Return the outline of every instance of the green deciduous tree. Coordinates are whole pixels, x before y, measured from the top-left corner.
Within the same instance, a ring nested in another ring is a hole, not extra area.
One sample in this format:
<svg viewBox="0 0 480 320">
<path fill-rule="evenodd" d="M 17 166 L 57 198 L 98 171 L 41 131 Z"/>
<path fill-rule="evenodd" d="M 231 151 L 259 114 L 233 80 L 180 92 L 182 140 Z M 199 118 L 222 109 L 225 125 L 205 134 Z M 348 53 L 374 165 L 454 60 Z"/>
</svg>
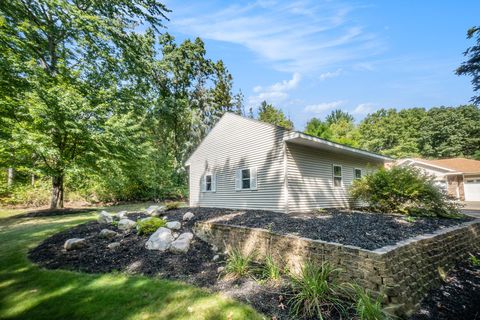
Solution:
<svg viewBox="0 0 480 320">
<path fill-rule="evenodd" d="M 289 129 L 293 129 L 293 122 L 285 116 L 282 110 L 275 108 L 273 105 L 269 104 L 265 101 L 263 101 L 260 106 L 258 112 L 258 120 Z"/>
<path fill-rule="evenodd" d="M 19 142 L 41 161 L 40 169 L 52 179 L 52 208 L 63 207 L 64 178 L 67 170 L 75 164 L 91 163 L 100 152 L 115 153 L 115 149 L 109 148 L 114 142 L 108 140 L 109 136 L 105 135 L 107 121 L 113 114 L 123 112 L 132 104 L 123 104 L 122 100 L 132 92 L 132 73 L 139 68 L 138 59 L 144 55 L 143 34 L 137 32 L 138 22 L 142 22 L 145 27 L 157 30 L 162 27 L 162 21 L 167 10 L 164 5 L 154 0 L 114 1 L 105 2 L 83 1 L 34 1 L 14 0 L 0 2 L 0 42 L 3 48 L 0 52 L 0 72 L 25 83 L 27 87 L 25 98 L 20 101 L 10 102 L 3 92 L 0 100 L 7 104 L 16 103 L 15 122 L 11 135 L 13 140 Z"/>
<path fill-rule="evenodd" d="M 471 84 L 472 82 L 473 90 L 476 92 L 480 91 L 480 27 L 473 27 L 468 30 L 467 35 L 467 39 L 475 38 L 476 43 L 464 52 L 464 56 L 468 58 L 465 62 L 462 63 L 460 67 L 456 69 L 456 75 L 467 75 L 472 77 Z M 480 95 L 475 95 L 471 100 L 474 104 L 479 105 L 480 103 Z"/>
</svg>

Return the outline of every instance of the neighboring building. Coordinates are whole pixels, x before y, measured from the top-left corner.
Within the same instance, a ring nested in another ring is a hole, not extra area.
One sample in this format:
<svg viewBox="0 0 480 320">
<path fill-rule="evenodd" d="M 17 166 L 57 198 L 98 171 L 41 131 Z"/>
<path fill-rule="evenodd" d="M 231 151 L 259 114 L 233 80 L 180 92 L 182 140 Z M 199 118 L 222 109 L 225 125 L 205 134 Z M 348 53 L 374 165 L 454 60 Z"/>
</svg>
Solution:
<svg viewBox="0 0 480 320">
<path fill-rule="evenodd" d="M 226 113 L 205 138 L 186 162 L 189 172 L 190 206 L 244 209 L 263 209 L 284 212 L 303 212 L 319 208 L 338 207 L 350 207 L 350 201 L 347 190 L 353 180 L 383 165 L 392 159 L 384 156 L 339 144 L 230 113 Z"/>
<path fill-rule="evenodd" d="M 480 201 L 480 161 L 462 158 L 452 158 L 450 159 L 433 160 L 415 159 L 403 159 L 398 162 L 399 165 L 409 165 L 414 166 L 433 176 L 437 184 L 451 195 L 463 201 Z"/>
</svg>

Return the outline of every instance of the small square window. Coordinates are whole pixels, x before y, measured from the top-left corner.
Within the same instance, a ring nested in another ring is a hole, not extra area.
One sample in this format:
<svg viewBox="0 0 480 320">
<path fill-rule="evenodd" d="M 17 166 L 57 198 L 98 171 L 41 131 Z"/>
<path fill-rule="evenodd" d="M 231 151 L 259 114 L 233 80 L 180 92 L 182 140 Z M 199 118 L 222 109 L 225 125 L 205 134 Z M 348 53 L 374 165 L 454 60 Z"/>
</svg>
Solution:
<svg viewBox="0 0 480 320">
<path fill-rule="evenodd" d="M 333 168 L 333 181 L 334 187 L 341 187 L 343 183 L 342 180 L 342 167 L 338 165 L 334 165 Z"/>
<path fill-rule="evenodd" d="M 360 169 L 354 169 L 354 179 L 361 179 L 362 177 L 362 170 Z"/>
<path fill-rule="evenodd" d="M 243 169 L 242 172 L 242 189 L 250 189 L 250 169 Z"/>
<path fill-rule="evenodd" d="M 207 191 L 211 191 L 212 189 L 212 175 L 206 175 L 205 178 L 205 190 Z"/>
</svg>

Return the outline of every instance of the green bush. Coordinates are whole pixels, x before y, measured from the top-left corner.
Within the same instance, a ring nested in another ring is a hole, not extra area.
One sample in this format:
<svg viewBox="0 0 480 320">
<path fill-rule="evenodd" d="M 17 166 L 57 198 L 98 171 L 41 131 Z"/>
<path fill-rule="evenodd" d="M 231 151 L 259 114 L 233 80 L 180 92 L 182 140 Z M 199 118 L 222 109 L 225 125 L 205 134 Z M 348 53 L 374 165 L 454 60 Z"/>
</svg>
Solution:
<svg viewBox="0 0 480 320">
<path fill-rule="evenodd" d="M 353 200 L 366 202 L 373 211 L 386 213 L 393 212 L 411 215 L 438 217 L 459 217 L 459 208 L 458 204 L 436 186 L 431 177 L 424 174 L 418 169 L 411 167 L 401 167 L 395 166 L 389 169 L 382 168 L 371 174 L 365 176 L 361 179 L 355 180 L 349 191 Z"/>
<path fill-rule="evenodd" d="M 238 249 L 232 249 L 228 254 L 226 262 L 225 270 L 226 274 L 234 277 L 240 277 L 248 275 L 250 273 L 253 260 L 253 253 L 247 254 L 249 255 L 245 255 Z"/>
<path fill-rule="evenodd" d="M 342 304 L 342 300 L 340 297 L 343 291 L 343 285 L 339 283 L 338 276 L 341 270 L 333 267 L 328 263 L 317 265 L 307 261 L 302 268 L 300 274 L 291 276 L 291 282 L 293 294 L 289 301 L 291 311 L 295 317 L 300 317 L 315 318 L 323 319 L 324 313 L 329 313 L 333 308 L 343 314 L 345 310 Z"/>
<path fill-rule="evenodd" d="M 480 258 L 478 258 L 474 255 L 470 254 L 469 257 L 469 259 L 472 265 L 476 267 L 480 267 Z"/>
<path fill-rule="evenodd" d="M 143 221 L 139 221 L 137 224 L 137 230 L 139 235 L 149 235 L 155 232 L 158 228 L 163 227 L 166 225 L 166 221 L 163 219 L 155 217 L 151 217 Z"/>
<path fill-rule="evenodd" d="M 166 210 L 170 210 L 177 209 L 180 207 L 181 203 L 176 201 L 171 201 L 173 202 L 168 202 L 165 204 Z"/>
<path fill-rule="evenodd" d="M 390 319 L 389 315 L 383 310 L 382 305 L 382 296 L 380 295 L 375 299 L 370 296 L 364 289 L 358 286 L 353 286 L 355 295 L 355 312 L 359 320 L 385 320 Z"/>
</svg>

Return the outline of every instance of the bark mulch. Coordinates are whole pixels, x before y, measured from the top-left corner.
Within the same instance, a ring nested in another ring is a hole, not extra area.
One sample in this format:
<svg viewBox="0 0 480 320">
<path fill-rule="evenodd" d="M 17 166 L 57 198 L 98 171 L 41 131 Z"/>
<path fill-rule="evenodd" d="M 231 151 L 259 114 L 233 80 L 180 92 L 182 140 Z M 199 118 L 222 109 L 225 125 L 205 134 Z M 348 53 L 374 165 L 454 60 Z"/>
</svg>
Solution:
<svg viewBox="0 0 480 320">
<path fill-rule="evenodd" d="M 449 273 L 440 288 L 431 290 L 426 298 L 422 302 L 420 308 L 409 320 L 431 320 L 436 319 L 441 320 L 480 319 L 480 266 L 475 266 L 469 261 L 465 261 L 456 266 L 456 268 Z M 480 257 L 480 252 L 475 256 Z"/>
</svg>

